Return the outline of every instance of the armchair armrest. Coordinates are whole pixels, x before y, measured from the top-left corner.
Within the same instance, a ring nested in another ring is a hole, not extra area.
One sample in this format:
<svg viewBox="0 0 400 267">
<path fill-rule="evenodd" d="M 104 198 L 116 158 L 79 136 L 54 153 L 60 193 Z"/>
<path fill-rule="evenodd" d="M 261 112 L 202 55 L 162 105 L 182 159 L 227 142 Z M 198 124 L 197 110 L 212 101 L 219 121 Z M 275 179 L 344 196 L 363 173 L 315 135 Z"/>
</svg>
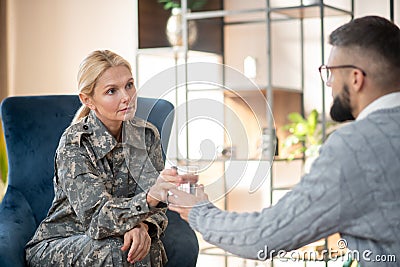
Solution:
<svg viewBox="0 0 400 267">
<path fill-rule="evenodd" d="M 36 223 L 30 206 L 21 192 L 17 189 L 11 186 L 8 186 L 6 194 L 0 205 L 0 266 L 11 267 L 25 266 L 25 251 L 24 249 L 25 245 L 35 232 L 36 228 Z"/>
</svg>

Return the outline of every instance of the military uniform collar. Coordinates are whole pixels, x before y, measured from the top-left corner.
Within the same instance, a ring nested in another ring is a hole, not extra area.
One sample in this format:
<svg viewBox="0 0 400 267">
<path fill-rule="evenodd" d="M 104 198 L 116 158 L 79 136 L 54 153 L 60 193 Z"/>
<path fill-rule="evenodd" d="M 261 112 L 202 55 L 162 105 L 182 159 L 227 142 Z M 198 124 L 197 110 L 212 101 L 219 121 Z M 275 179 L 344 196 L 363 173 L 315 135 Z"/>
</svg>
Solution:
<svg viewBox="0 0 400 267">
<path fill-rule="evenodd" d="M 143 120 L 135 116 L 132 120 L 124 122 L 123 126 L 122 137 L 123 142 L 127 144 L 135 147 L 141 149 L 145 149 L 146 147 L 145 129 L 148 128 L 148 124 Z"/>
<path fill-rule="evenodd" d="M 90 139 L 91 139 L 96 156 L 98 159 L 102 158 L 117 146 L 118 142 L 114 137 L 97 117 L 94 111 L 90 111 L 89 115 L 85 118 L 82 127 L 84 132 L 90 134 Z M 142 149 L 146 148 L 145 139 L 145 132 L 146 122 L 136 117 L 130 121 L 123 122 L 122 139 L 124 144 L 126 144 Z"/>
</svg>

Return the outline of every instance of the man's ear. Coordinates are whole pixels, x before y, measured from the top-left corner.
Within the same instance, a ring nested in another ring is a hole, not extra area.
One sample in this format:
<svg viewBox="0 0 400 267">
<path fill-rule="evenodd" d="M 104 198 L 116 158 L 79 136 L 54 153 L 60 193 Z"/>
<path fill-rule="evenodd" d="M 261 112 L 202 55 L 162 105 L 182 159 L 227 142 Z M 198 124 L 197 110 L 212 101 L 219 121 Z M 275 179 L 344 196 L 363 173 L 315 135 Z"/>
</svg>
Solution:
<svg viewBox="0 0 400 267">
<path fill-rule="evenodd" d="M 95 107 L 92 102 L 92 98 L 87 95 L 83 93 L 79 93 L 79 97 L 82 103 L 92 110 L 96 109 L 95 108 Z"/>
<path fill-rule="evenodd" d="M 363 86 L 365 81 L 365 77 L 361 70 L 355 69 L 352 72 L 352 86 L 354 90 L 358 92 L 359 91 L 361 90 Z"/>
</svg>

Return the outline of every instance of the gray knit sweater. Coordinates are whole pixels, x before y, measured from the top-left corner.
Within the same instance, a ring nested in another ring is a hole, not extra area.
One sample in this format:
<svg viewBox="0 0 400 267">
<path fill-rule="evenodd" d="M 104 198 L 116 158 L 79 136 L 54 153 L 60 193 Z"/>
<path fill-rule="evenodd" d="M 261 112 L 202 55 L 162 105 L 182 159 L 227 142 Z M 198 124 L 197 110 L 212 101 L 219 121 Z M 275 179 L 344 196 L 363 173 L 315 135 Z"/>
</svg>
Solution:
<svg viewBox="0 0 400 267">
<path fill-rule="evenodd" d="M 333 133 L 320 150 L 320 156 L 314 163 L 309 174 L 305 175 L 300 182 L 275 205 L 253 213 L 238 213 L 222 211 L 210 203 L 201 203 L 193 208 L 189 215 L 189 222 L 192 228 L 200 232 L 205 240 L 239 256 L 252 259 L 263 258 L 266 252 L 268 257 L 272 250 L 292 250 L 337 232 L 347 241 L 347 247 L 360 253 L 359 261 L 362 267 L 373 266 L 400 266 L 400 107 L 372 112 L 364 119 L 350 123 Z M 393 260 L 394 255 L 397 262 L 377 262 L 384 258 Z"/>
</svg>

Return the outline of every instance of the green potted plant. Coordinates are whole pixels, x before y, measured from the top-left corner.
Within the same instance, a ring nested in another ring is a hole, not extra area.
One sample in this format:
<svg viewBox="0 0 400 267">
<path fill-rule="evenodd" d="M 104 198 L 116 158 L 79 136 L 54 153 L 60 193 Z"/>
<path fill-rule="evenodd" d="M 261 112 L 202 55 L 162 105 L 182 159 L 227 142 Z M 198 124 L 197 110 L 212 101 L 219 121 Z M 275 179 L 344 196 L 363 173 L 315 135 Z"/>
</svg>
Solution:
<svg viewBox="0 0 400 267">
<path fill-rule="evenodd" d="M 317 130 L 318 120 L 318 111 L 313 109 L 307 118 L 304 118 L 300 113 L 296 112 L 291 113 L 287 116 L 290 123 L 285 125 L 284 128 L 286 130 L 290 133 L 286 138 L 283 144 L 283 147 L 288 156 L 287 157 L 288 159 L 292 159 L 305 153 L 305 157 L 314 155 L 317 153 L 318 149 L 322 142 L 321 137 L 321 132 Z"/>
<path fill-rule="evenodd" d="M 313 109 L 307 118 L 303 117 L 300 113 L 296 112 L 291 113 L 287 116 L 290 123 L 284 126 L 285 130 L 289 131 L 289 134 L 286 138 L 283 143 L 283 149 L 285 154 L 287 154 L 287 159 L 292 160 L 296 157 L 302 157 L 303 153 L 306 160 L 305 167 L 305 171 L 308 171 L 310 162 L 318 156 L 318 152 L 321 145 L 323 141 L 321 129 L 319 129 L 318 118 L 319 114 L 317 110 Z"/>
<path fill-rule="evenodd" d="M 175 8 L 180 8 L 181 6 L 181 1 L 179 0 L 158 0 L 158 4 L 159 3 L 163 4 L 164 9 L 167 10 Z M 207 0 L 189 0 L 187 1 L 188 9 L 193 10 L 198 10 L 202 8 L 207 2 Z"/>
<path fill-rule="evenodd" d="M 5 141 L 2 129 L 2 126 L 0 122 L 0 201 L 1 201 L 4 195 L 7 183 L 8 164 L 7 160 L 6 149 Z"/>
</svg>

